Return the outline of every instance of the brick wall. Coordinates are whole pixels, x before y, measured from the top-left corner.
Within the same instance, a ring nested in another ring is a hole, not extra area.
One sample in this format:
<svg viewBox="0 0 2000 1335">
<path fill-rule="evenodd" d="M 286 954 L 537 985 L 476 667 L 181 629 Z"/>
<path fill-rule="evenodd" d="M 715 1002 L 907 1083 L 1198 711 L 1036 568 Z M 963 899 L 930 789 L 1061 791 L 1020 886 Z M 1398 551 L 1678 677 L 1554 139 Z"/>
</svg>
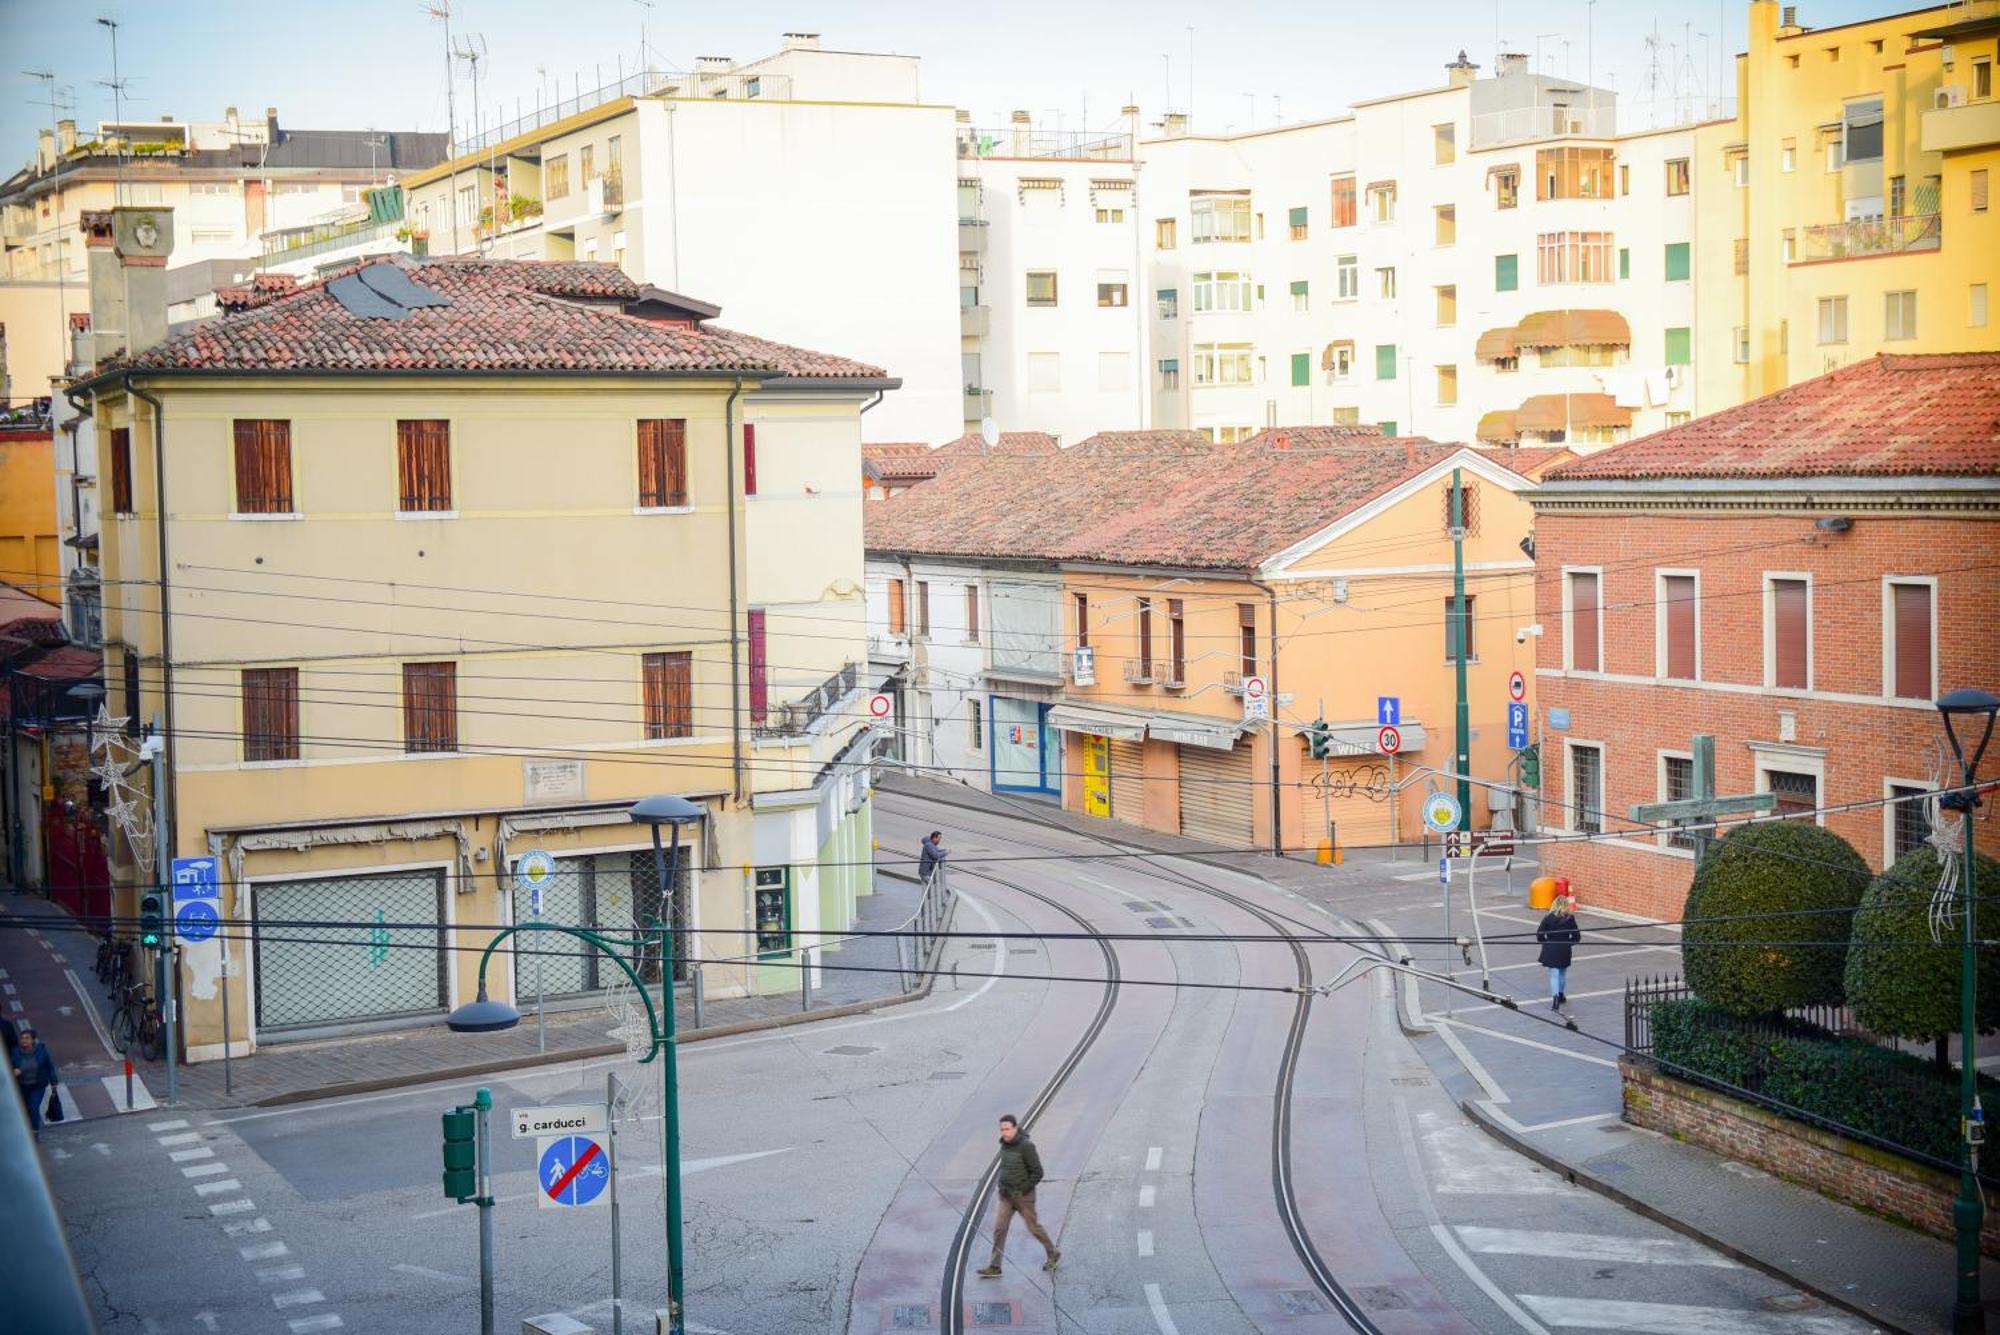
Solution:
<svg viewBox="0 0 2000 1335">
<path fill-rule="evenodd" d="M 1695 731 L 1716 735 L 1716 788 L 1722 795 L 1759 791 L 1761 768 L 1820 773 L 1819 806 L 1881 800 L 1886 779 L 1927 783 L 1930 746 L 1944 736 L 1934 707 L 1884 697 L 1884 576 L 1935 576 L 1936 690 L 1976 685 L 2000 691 L 2000 641 L 1992 634 L 2000 584 L 2000 520 L 1976 516 L 1878 516 L 1847 511 L 1754 514 L 1688 508 L 1647 512 L 1544 512 L 1536 520 L 1537 618 L 1546 629 L 1538 647 L 1537 708 L 1569 710 L 1570 727 L 1544 734 L 1545 825 L 1569 827 L 1570 746 L 1590 742 L 1603 748 L 1605 830 L 1636 829 L 1625 817 L 1630 805 L 1664 799 L 1661 752 L 1687 754 Z M 1544 850 L 1549 870 L 1571 878 L 1582 902 L 1671 920 L 1681 915 L 1693 860 L 1649 833 Z M 1765 689 L 1765 573 L 1803 573 L 1812 580 L 1810 690 Z M 1699 680 L 1672 684 L 1657 677 L 1658 570 L 1698 571 Z M 1603 671 L 1581 674 L 1565 668 L 1564 568 L 1601 569 Z M 1875 807 L 1823 817 L 1878 870 L 1886 862 L 1884 809 Z M 2000 855 L 2000 830 L 1990 801 L 1975 832 L 1982 850 Z M 1818 513 L 1853 514 L 1853 528 L 1844 534 L 1815 530 Z"/>
<path fill-rule="evenodd" d="M 1625 1121 L 1700 1146 L 1735 1162 L 1748 1164 L 1832 1198 L 1948 1240 L 1954 1236 L 1952 1209 L 1958 1186 L 1954 1176 L 1798 1122 L 1709 1089 L 1664 1076 L 1650 1061 L 1621 1060 Z M 1980 1248 L 1988 1256 L 2000 1256 L 2000 1212 L 1986 1212 Z"/>
</svg>

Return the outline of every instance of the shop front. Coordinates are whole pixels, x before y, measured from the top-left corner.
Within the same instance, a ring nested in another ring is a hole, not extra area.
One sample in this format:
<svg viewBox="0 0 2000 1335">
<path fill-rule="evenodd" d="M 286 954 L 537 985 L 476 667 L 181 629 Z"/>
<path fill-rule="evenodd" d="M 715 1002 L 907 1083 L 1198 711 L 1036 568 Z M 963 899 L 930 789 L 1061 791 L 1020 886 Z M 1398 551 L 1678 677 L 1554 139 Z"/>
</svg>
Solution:
<svg viewBox="0 0 2000 1335">
<path fill-rule="evenodd" d="M 994 791 L 1060 798 L 1063 784 L 1063 751 L 1057 730 L 1050 724 L 1051 705 L 1040 701 L 1016 699 L 995 694 L 988 697 L 991 734 L 989 780 Z"/>
</svg>

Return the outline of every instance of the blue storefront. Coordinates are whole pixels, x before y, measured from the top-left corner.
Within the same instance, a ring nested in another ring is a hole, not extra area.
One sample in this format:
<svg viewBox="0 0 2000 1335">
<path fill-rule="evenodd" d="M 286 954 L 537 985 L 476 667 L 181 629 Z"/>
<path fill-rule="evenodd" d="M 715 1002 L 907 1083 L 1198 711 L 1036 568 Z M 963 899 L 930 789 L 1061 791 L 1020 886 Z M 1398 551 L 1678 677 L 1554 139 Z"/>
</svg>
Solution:
<svg viewBox="0 0 2000 1335">
<path fill-rule="evenodd" d="M 987 714 L 989 722 L 989 778 L 992 790 L 1061 798 L 1063 775 L 1061 734 L 1048 723 L 1049 703 L 989 694 Z"/>
</svg>

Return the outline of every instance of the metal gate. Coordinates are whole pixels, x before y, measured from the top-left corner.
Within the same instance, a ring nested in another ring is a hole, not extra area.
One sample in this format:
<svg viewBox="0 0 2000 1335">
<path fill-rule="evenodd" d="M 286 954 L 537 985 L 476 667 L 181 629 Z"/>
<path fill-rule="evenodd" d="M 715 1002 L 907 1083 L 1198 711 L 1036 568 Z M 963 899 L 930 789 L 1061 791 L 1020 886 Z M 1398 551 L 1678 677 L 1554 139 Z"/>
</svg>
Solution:
<svg viewBox="0 0 2000 1335">
<path fill-rule="evenodd" d="M 651 849 L 557 859 L 556 872 L 544 886 L 542 921 L 598 931 L 615 938 L 632 938 L 642 926 L 654 921 L 659 909 L 659 879 Z M 537 960 L 540 964 L 539 992 L 547 998 L 563 998 L 599 992 L 624 979 L 625 975 L 590 945 L 555 933 L 521 933 L 514 936 L 515 997 L 526 998 L 538 994 Z M 684 841 L 674 899 L 673 926 L 687 928 L 692 848 Z M 658 980 L 657 946 L 630 950 L 627 957 L 648 981 Z M 533 920 L 529 892 L 517 887 L 513 893 L 513 922 L 524 923 Z M 690 940 L 683 935 L 675 945 L 675 981 L 686 981 Z"/>
<path fill-rule="evenodd" d="M 1391 787 L 1390 764 L 1386 757 L 1337 759 L 1326 763 L 1322 775 L 1322 762 L 1307 758 L 1302 762 L 1298 829 L 1303 832 L 1302 844 L 1312 850 L 1328 835 L 1327 826 L 1330 814 L 1337 844 L 1345 849 L 1386 846 L 1393 841 L 1392 812 L 1394 797 Z"/>
<path fill-rule="evenodd" d="M 1251 848 L 1254 844 L 1253 812 L 1256 789 L 1249 745 L 1240 742 L 1229 752 L 1186 744 L 1179 745 L 1181 834 L 1229 848 Z"/>
<path fill-rule="evenodd" d="M 51 898 L 93 927 L 108 924 L 110 913 L 110 872 L 103 839 L 94 811 L 67 803 L 59 807 L 52 805 L 44 808 L 43 832 L 48 853 L 47 884 Z"/>
<path fill-rule="evenodd" d="M 1111 815 L 1114 819 L 1142 826 L 1145 821 L 1144 741 L 1112 739 L 1110 743 L 1111 797 Z"/>
<path fill-rule="evenodd" d="M 440 1013 L 447 1007 L 444 872 L 428 870 L 256 884 L 252 891 L 253 945 L 256 972 L 255 1023 L 264 1032 Z"/>
</svg>

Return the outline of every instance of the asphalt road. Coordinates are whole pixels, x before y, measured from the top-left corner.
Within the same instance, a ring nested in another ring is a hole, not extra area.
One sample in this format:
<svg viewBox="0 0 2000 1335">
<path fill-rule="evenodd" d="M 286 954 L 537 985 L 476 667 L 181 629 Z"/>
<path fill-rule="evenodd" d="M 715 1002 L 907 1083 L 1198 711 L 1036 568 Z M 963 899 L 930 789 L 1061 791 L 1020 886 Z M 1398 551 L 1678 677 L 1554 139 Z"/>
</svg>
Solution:
<svg viewBox="0 0 2000 1335">
<path fill-rule="evenodd" d="M 1267 933 L 1250 913 L 1131 858 L 987 863 L 980 858 L 1103 846 L 1025 821 L 882 796 L 877 827 L 885 848 L 913 849 L 920 832 L 942 826 L 957 859 L 958 931 L 1074 932 L 1076 924 L 1025 890 L 1051 896 L 1098 928 L 1146 936 L 1116 945 L 1123 979 L 1107 1022 L 1033 1127 L 1049 1170 L 1040 1206 L 1065 1255 L 1054 1277 L 1039 1269 L 1040 1249 L 1017 1227 L 1001 1280 L 966 1279 L 970 1327 L 1170 1335 L 1348 1330 L 1282 1228 L 1272 1177 L 1277 1069 L 1297 995 L 1151 983 L 1293 986 L 1297 970 L 1287 945 L 1176 940 L 1198 932 Z M 1103 956 L 1090 940 L 957 939 L 945 956 L 960 972 L 925 1001 L 871 1015 L 688 1046 L 681 1056 L 690 1328 L 734 1334 L 937 1329 L 946 1246 L 994 1149 L 994 1120 L 1029 1106 L 1100 1007 L 1103 982 L 1046 982 L 1052 972 L 1102 979 Z M 1381 1331 L 1650 1331 L 1670 1335 L 1841 1335 L 1867 1327 L 1536 1168 L 1472 1127 L 1396 1025 L 1385 983 L 1367 980 L 1313 1003 L 1293 1086 L 1291 1168 L 1300 1224 L 1367 1324 Z M 472 1085 L 445 1085 L 215 1117 L 162 1111 L 53 1127 L 43 1140 L 52 1178 L 105 1332 L 476 1331 L 476 1211 L 441 1197 L 438 1113 L 471 1097 Z M 610 1331 L 610 1211 L 541 1209 L 533 1142 L 499 1139 L 495 1183 L 498 1330 L 559 1311 Z M 618 1135 L 627 1331 L 649 1330 L 665 1286 L 656 1074 L 652 1068 L 604 1062 L 529 1069 L 489 1081 L 497 1108 L 602 1099 L 609 1070 L 640 1092 Z M 1182 874 L 1298 920 L 1334 927 L 1338 919 L 1244 875 L 1195 867 Z M 1322 981 L 1354 956 L 1349 946 L 1316 944 L 1306 954 Z M 984 1219 L 972 1265 L 985 1261 Z"/>
</svg>

